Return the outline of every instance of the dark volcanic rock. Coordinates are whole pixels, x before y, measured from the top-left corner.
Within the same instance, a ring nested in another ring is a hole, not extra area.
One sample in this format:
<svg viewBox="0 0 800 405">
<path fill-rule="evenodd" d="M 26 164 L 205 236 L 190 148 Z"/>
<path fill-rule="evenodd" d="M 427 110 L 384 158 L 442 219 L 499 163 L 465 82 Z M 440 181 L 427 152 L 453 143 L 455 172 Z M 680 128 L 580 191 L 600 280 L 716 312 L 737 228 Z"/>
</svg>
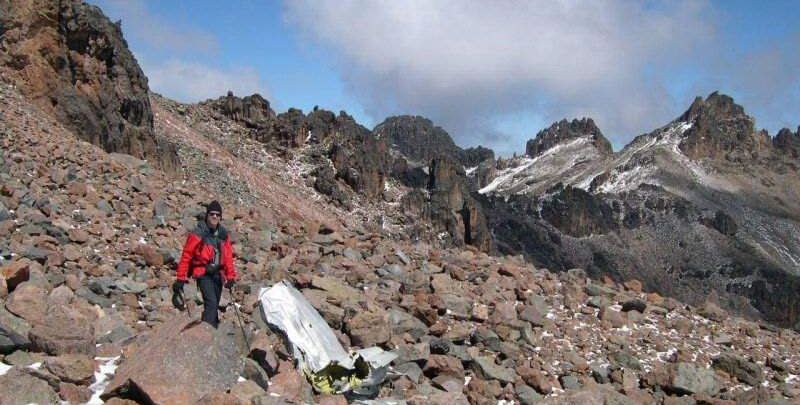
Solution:
<svg viewBox="0 0 800 405">
<path fill-rule="evenodd" d="M 449 134 L 442 128 L 433 124 L 429 119 L 422 117 L 405 115 L 389 117 L 372 130 L 376 137 L 388 139 L 391 145 L 411 160 L 426 163 L 439 156 L 447 156 L 462 162 L 464 151 L 454 143 Z"/>
<path fill-rule="evenodd" d="M 256 128 L 262 126 L 268 121 L 275 118 L 275 112 L 270 108 L 270 103 L 259 94 L 255 94 L 241 98 L 235 96 L 229 91 L 227 95 L 216 100 L 214 104 L 224 115 L 233 120 L 242 123 L 246 126 L 252 128 Z"/>
<path fill-rule="evenodd" d="M 473 167 L 487 161 L 493 166 L 495 158 L 494 151 L 491 149 L 480 146 L 467 148 L 463 151 L 463 155 L 462 162 L 465 167 Z"/>
<path fill-rule="evenodd" d="M 563 232 L 572 236 L 586 236 L 596 233 L 602 234 L 618 228 L 612 215 L 613 210 L 607 203 L 600 198 L 581 189 L 568 186 L 542 204 L 541 214 L 544 219 Z"/>
<path fill-rule="evenodd" d="M 155 161 L 168 172 L 178 172 L 179 164 L 175 146 L 155 137 L 147 80 L 123 38 L 120 25 L 112 23 L 98 8 L 78 0 L 65 1 L 7 2 L 0 6 L 0 24 L 4 28 L 3 39 L 0 43 L 0 63 L 15 72 L 23 92 L 47 111 L 51 111 L 64 124 L 75 131 L 78 136 L 111 152 L 120 152 Z"/>
<path fill-rule="evenodd" d="M 361 193 L 370 198 L 376 198 L 383 192 L 385 179 L 391 171 L 391 160 L 387 144 L 385 139 L 377 137 L 342 111 L 335 121 L 332 134 L 325 138 L 330 138 L 332 145 L 329 152 L 329 156 L 336 170 L 336 177 L 342 179 L 356 191 Z"/>
<path fill-rule="evenodd" d="M 567 140 L 585 136 L 591 136 L 594 144 L 601 153 L 612 155 L 613 150 L 611 145 L 591 118 L 583 118 L 570 121 L 564 119 L 539 132 L 534 139 L 529 140 L 526 144 L 526 154 L 532 158 L 555 146 Z"/>
<path fill-rule="evenodd" d="M 452 236 L 457 245 L 464 244 L 473 245 L 486 252 L 491 247 L 491 238 L 486 225 L 486 220 L 479 205 L 469 194 L 466 184 L 466 179 L 463 168 L 458 162 L 446 157 L 442 157 L 433 160 L 429 169 L 430 173 L 428 184 L 430 196 L 428 215 L 433 225 L 444 229 Z"/>
<path fill-rule="evenodd" d="M 684 138 L 679 145 L 681 150 L 693 159 L 707 157 L 711 158 L 724 157 L 730 160 L 734 160 L 742 158 L 747 159 L 758 156 L 760 150 L 768 148 L 770 141 L 765 133 L 754 131 L 754 120 L 746 114 L 742 106 L 736 104 L 731 97 L 714 92 L 704 100 L 698 96 L 685 113 L 679 117 L 677 121 L 692 122 L 692 127 L 684 133 Z"/>
<path fill-rule="evenodd" d="M 789 128 L 784 128 L 780 130 L 773 140 L 773 144 L 777 150 L 781 151 L 795 159 L 800 157 L 800 126 L 797 131 L 793 133 Z"/>
<path fill-rule="evenodd" d="M 713 359 L 712 365 L 714 369 L 721 370 L 735 377 L 740 381 L 757 388 L 764 380 L 764 373 L 762 367 L 753 362 L 731 353 L 723 353 Z"/>
</svg>

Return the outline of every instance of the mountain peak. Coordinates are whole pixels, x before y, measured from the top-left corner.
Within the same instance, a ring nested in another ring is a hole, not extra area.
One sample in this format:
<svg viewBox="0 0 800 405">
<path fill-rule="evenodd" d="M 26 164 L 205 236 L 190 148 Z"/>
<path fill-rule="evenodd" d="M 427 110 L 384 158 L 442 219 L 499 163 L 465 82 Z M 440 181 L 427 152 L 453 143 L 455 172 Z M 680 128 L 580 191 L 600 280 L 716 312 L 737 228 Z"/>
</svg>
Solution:
<svg viewBox="0 0 800 405">
<path fill-rule="evenodd" d="M 395 145 L 400 152 L 410 159 L 428 164 L 434 157 L 445 155 L 453 157 L 460 161 L 463 153 L 462 149 L 456 145 L 449 134 L 442 128 L 435 125 L 431 120 L 421 116 L 402 115 L 389 117 L 373 129 L 374 134 L 379 137 L 386 137 L 391 144 Z"/>
<path fill-rule="evenodd" d="M 750 117 L 746 115 L 743 107 L 735 102 L 733 98 L 727 95 L 714 91 L 704 99 L 698 96 L 689 107 L 678 119 L 678 121 L 690 122 L 701 116 L 704 116 L 713 119 L 740 119 L 744 118 L 753 121 Z"/>
<path fill-rule="evenodd" d="M 761 147 L 762 137 L 756 133 L 754 120 L 746 114 L 743 107 L 735 102 L 732 97 L 715 91 L 704 99 L 697 97 L 691 105 L 676 121 L 681 122 L 692 123 L 691 127 L 686 133 L 685 138 L 680 145 L 681 150 L 692 158 L 715 157 L 724 156 L 730 159 L 735 159 L 755 156 Z"/>
<path fill-rule="evenodd" d="M 536 156 L 558 144 L 565 141 L 581 137 L 590 136 L 595 146 L 604 154 L 609 154 L 613 153 L 612 147 L 610 143 L 603 135 L 601 131 L 594 122 L 592 118 L 585 117 L 580 119 L 574 119 L 570 121 L 563 119 L 561 121 L 555 122 L 549 127 L 538 132 L 535 138 L 530 140 L 526 144 L 526 154 L 532 157 Z"/>
</svg>

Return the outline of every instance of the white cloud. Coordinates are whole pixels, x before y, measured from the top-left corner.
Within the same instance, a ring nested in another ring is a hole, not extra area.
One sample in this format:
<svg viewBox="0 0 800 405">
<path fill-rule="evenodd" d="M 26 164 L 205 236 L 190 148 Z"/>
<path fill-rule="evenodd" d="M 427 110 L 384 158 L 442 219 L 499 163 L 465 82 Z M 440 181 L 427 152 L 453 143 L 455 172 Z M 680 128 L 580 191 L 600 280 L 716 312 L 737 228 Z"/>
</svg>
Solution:
<svg viewBox="0 0 800 405">
<path fill-rule="evenodd" d="M 155 49 L 173 52 L 200 53 L 215 54 L 219 48 L 219 43 L 216 37 L 211 33 L 202 29 L 182 24 L 176 21 L 168 21 L 160 16 L 150 12 L 144 0 L 89 0 L 98 5 L 109 18 L 121 20 L 124 34 L 126 38 L 133 38 L 138 42 Z"/>
<path fill-rule="evenodd" d="M 701 57 L 715 34 L 708 7 L 703 2 L 683 1 L 665 3 L 617 1 L 526 1 L 467 2 L 458 0 L 381 2 L 362 0 L 290 1 L 285 3 L 287 21 L 299 29 L 305 39 L 328 46 L 339 58 L 337 63 L 350 88 L 363 99 L 370 113 L 378 117 L 393 113 L 419 113 L 429 116 L 456 136 L 459 143 L 473 143 L 492 130 L 499 115 L 532 114 L 544 121 L 553 121 L 566 116 L 592 116 L 612 139 L 626 140 L 679 114 L 679 108 L 664 89 L 665 71 L 691 58 Z M 531 128 L 528 134 L 514 134 L 517 139 L 495 139 L 491 147 L 519 149 L 539 128 Z"/>
<path fill-rule="evenodd" d="M 258 93 L 268 99 L 269 93 L 257 70 L 250 68 L 219 69 L 198 63 L 174 59 L 161 63 L 150 64 L 147 60 L 143 60 L 142 66 L 148 77 L 151 90 L 183 102 L 196 102 L 211 98 L 216 98 L 226 94 L 229 90 L 240 96 Z"/>
<path fill-rule="evenodd" d="M 218 38 L 211 32 L 192 25 L 191 21 L 171 20 L 150 11 L 148 3 L 142 0 L 91 0 L 112 20 L 121 19 L 124 35 L 149 81 L 149 86 L 151 90 L 173 99 L 184 102 L 195 102 L 224 95 L 229 89 L 238 95 L 249 95 L 256 92 L 268 99 L 269 95 L 267 87 L 256 68 L 249 66 L 224 67 L 217 64 L 220 45 Z"/>
</svg>

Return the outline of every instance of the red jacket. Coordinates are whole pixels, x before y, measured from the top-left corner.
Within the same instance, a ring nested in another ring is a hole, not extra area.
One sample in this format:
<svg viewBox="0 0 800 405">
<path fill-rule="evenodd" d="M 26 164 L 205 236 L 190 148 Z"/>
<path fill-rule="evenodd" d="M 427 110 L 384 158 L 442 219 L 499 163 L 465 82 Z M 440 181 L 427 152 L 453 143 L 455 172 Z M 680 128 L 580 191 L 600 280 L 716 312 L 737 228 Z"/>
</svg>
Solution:
<svg viewBox="0 0 800 405">
<path fill-rule="evenodd" d="M 181 281 L 187 281 L 189 276 L 196 278 L 200 277 L 206 273 L 206 265 L 213 262 L 215 251 L 213 245 L 209 242 L 209 238 L 214 237 L 204 221 L 201 221 L 196 229 L 188 234 L 178 266 L 177 271 L 177 279 Z M 216 237 L 220 240 L 220 272 L 224 281 L 237 279 L 237 273 L 234 264 L 232 247 L 229 235 L 223 226 L 219 225 Z"/>
</svg>

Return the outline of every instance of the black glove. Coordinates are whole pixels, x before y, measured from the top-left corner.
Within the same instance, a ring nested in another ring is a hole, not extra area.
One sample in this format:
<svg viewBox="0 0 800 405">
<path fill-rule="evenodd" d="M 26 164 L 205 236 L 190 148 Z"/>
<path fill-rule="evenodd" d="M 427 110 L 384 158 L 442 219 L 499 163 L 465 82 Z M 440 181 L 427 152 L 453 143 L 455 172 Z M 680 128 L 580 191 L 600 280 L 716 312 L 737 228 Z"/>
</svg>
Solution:
<svg viewBox="0 0 800 405">
<path fill-rule="evenodd" d="M 172 298 L 172 302 L 174 307 L 180 310 L 184 310 L 185 308 L 185 302 L 182 294 L 180 293 L 173 293 Z"/>
<path fill-rule="evenodd" d="M 186 282 L 181 280 L 177 280 L 172 284 L 172 289 L 174 293 L 182 293 L 183 291 L 184 286 Z"/>
<path fill-rule="evenodd" d="M 225 288 L 230 289 L 228 290 L 232 289 L 235 284 L 235 280 L 227 280 L 225 284 Z"/>
</svg>

